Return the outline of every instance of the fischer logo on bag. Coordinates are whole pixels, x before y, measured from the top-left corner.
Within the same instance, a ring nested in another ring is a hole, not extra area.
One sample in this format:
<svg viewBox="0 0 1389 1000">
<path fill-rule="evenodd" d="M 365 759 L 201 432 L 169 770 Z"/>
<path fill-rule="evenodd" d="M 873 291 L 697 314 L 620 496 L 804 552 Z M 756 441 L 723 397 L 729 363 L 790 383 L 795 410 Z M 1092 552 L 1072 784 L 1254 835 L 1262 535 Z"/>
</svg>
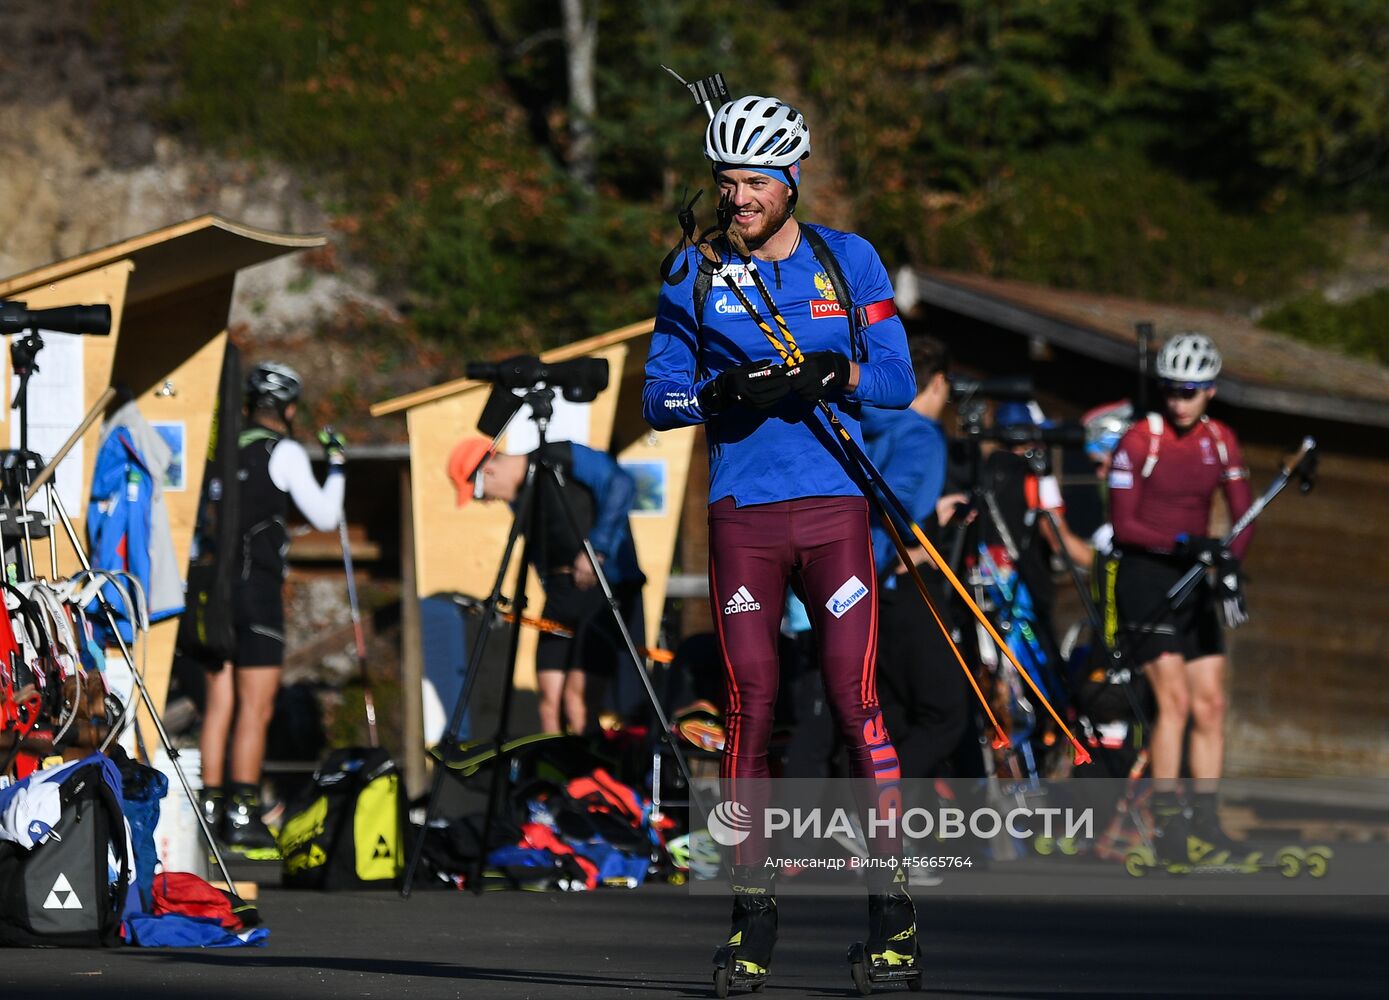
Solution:
<svg viewBox="0 0 1389 1000">
<path fill-rule="evenodd" d="M 43 905 L 43 909 L 81 910 L 83 906 L 65 874 L 60 872 Z"/>
</svg>

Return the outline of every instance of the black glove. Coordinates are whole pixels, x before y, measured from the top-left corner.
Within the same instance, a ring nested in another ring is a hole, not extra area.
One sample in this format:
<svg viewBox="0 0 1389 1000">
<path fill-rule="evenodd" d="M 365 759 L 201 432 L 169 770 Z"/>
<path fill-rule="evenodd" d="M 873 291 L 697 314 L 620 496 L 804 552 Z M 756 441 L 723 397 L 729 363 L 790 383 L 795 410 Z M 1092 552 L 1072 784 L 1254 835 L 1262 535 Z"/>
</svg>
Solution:
<svg viewBox="0 0 1389 1000">
<path fill-rule="evenodd" d="M 1248 621 L 1248 615 L 1243 588 L 1243 576 L 1238 559 L 1227 551 L 1217 560 L 1215 586 L 1216 610 L 1222 624 L 1227 628 L 1237 628 Z"/>
<path fill-rule="evenodd" d="M 1173 556 L 1211 566 L 1224 557 L 1232 558 L 1219 539 L 1202 536 L 1183 535 L 1177 537 L 1173 549 Z"/>
<path fill-rule="evenodd" d="M 846 392 L 850 371 L 850 361 L 845 355 L 834 351 L 819 351 L 805 355 L 802 363 L 787 372 L 791 386 L 803 399 L 814 401 L 826 398 L 832 394 Z"/>
<path fill-rule="evenodd" d="M 343 437 L 331 428 L 322 428 L 318 434 L 318 439 L 324 449 L 325 455 L 330 466 L 340 466 L 346 463 L 346 443 Z"/>
<path fill-rule="evenodd" d="M 699 391 L 698 397 L 701 407 L 707 415 L 716 415 L 729 409 L 733 404 L 740 403 L 753 409 L 767 409 L 777 404 L 791 389 L 791 383 L 786 376 L 787 370 L 784 365 L 774 365 L 769 361 L 760 361 L 728 369 L 720 374 Z"/>
</svg>

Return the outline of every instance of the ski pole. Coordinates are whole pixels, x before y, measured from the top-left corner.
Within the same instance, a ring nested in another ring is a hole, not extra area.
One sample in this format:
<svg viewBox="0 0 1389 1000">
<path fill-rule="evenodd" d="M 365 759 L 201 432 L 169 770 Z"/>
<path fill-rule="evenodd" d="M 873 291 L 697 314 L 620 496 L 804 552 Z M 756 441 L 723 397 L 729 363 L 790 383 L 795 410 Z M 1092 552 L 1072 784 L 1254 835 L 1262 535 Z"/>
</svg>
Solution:
<svg viewBox="0 0 1389 1000">
<path fill-rule="evenodd" d="M 931 599 L 918 567 L 908 556 L 906 546 L 890 517 L 884 517 L 883 521 L 898 553 L 922 596 L 932 616 L 961 668 L 995 732 L 991 747 L 996 750 L 1001 749 L 1011 742 L 995 716 L 973 673 L 965 662 L 963 656 Z"/>
<path fill-rule="evenodd" d="M 523 626 L 563 638 L 572 639 L 575 634 L 572 628 L 550 619 L 521 616 L 520 621 Z M 637 650 L 644 657 L 663 664 L 674 662 L 674 653 L 669 650 L 638 645 Z M 513 623 L 516 619 L 516 614 L 509 612 L 497 612 L 498 617 L 504 622 Z"/>
<path fill-rule="evenodd" d="M 1221 548 L 1228 549 L 1240 535 L 1256 520 L 1271 501 L 1279 495 L 1295 475 L 1301 475 L 1303 493 L 1311 489 L 1315 459 L 1316 442 L 1314 438 L 1306 435 L 1301 443 L 1298 451 L 1282 468 L 1265 492 L 1257 498 L 1221 539 Z M 1211 564 L 1203 560 L 1194 565 L 1172 587 L 1167 594 L 1167 602 L 1174 607 L 1179 607 L 1186 599 L 1200 578 Z"/>
<path fill-rule="evenodd" d="M 816 405 L 829 422 L 833 431 L 838 434 L 845 452 L 868 478 L 902 522 L 908 525 L 913 534 L 1001 651 L 1018 671 L 1032 691 L 1072 744 L 1075 764 L 1088 763 L 1092 759 L 1014 655 L 943 558 L 827 404 L 822 398 Z M 725 235 L 742 260 L 785 339 L 784 344 L 759 317 L 758 324 L 786 364 L 803 364 L 804 357 L 760 275 L 750 253 L 737 236 L 726 231 Z M 745 296 L 739 295 L 750 316 L 756 315 Z M 701 240 L 700 250 L 708 257 L 707 243 Z M 740 291 L 733 282 L 734 291 Z"/>
<path fill-rule="evenodd" d="M 912 579 L 971 686 L 995 732 L 992 748 L 1000 749 L 1011 742 L 993 713 L 992 709 L 935 607 L 923 580 L 902 539 L 886 510 L 881 510 L 883 519 L 903 564 L 908 567 Z M 758 325 L 785 362 L 790 363 L 787 350 L 738 286 L 734 285 L 734 291 L 745 311 Z M 705 234 L 699 244 L 699 249 L 707 258 L 717 261 L 717 254 Z M 772 312 L 784 329 L 784 322 L 769 296 L 764 292 L 764 298 L 768 299 Z M 881 507 L 882 503 L 870 488 L 865 493 Z M 748 269 L 755 275 L 755 264 Z M 933 554 L 932 559 L 939 559 L 939 554 Z M 904 517 L 903 521 L 910 522 L 910 517 Z"/>
<path fill-rule="evenodd" d="M 355 645 L 363 688 L 370 747 L 379 747 L 376 712 L 367 666 L 367 652 L 355 581 L 354 567 L 351 556 L 347 526 L 345 518 L 339 521 L 339 539 L 344 561 L 351 618 L 353 626 Z"/>
<path fill-rule="evenodd" d="M 534 617 L 522 615 L 519 620 L 522 626 L 563 638 L 573 638 L 575 634 L 572 628 L 554 620 L 541 617 Z M 673 651 L 657 647 L 648 647 L 640 645 L 636 648 L 645 657 L 657 663 L 666 664 L 673 662 L 675 655 Z M 469 611 L 481 610 L 485 602 L 458 593 L 453 599 L 461 607 Z M 515 622 L 517 617 L 514 612 L 499 611 L 494 612 L 497 619 L 508 624 Z"/>
</svg>

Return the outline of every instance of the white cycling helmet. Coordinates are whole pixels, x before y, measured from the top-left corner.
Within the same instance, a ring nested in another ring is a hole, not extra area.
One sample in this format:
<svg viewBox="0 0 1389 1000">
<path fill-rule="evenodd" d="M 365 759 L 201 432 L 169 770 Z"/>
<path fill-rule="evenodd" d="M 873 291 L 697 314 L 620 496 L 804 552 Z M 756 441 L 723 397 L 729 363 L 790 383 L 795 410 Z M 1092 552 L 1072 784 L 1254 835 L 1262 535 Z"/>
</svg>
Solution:
<svg viewBox="0 0 1389 1000">
<path fill-rule="evenodd" d="M 810 131 L 801 112 L 775 98 L 749 95 L 728 102 L 717 111 L 707 126 L 705 138 L 705 156 L 715 163 L 743 167 L 770 167 L 789 168 L 810 154 Z"/>
<path fill-rule="evenodd" d="M 1081 419 L 1086 435 L 1086 451 L 1094 459 L 1101 459 L 1111 454 L 1133 422 L 1134 415 L 1132 403 L 1126 399 L 1096 407 L 1086 412 Z"/>
<path fill-rule="evenodd" d="M 1221 370 L 1222 360 L 1219 351 L 1207 336 L 1193 331 L 1176 335 L 1165 344 L 1156 361 L 1156 373 L 1159 379 L 1181 383 L 1206 383 L 1213 382 Z"/>
<path fill-rule="evenodd" d="M 302 381 L 296 371 L 287 365 L 274 362 L 263 362 L 254 366 L 247 375 L 245 392 L 253 407 L 260 405 L 265 400 L 272 401 L 282 409 L 297 400 L 301 394 Z"/>
</svg>

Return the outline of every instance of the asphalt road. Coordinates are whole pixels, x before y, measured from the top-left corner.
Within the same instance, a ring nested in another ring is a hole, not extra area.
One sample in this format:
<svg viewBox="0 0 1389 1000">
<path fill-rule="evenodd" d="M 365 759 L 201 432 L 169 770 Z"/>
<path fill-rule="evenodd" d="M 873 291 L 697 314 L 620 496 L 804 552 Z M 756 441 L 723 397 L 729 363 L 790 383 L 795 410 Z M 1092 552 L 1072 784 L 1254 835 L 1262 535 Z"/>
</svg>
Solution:
<svg viewBox="0 0 1389 1000">
<path fill-rule="evenodd" d="M 225 998 L 379 997 L 586 998 L 712 996 L 709 959 L 726 926 L 728 903 L 723 898 L 691 896 L 687 889 L 653 885 L 583 894 L 417 892 L 408 902 L 388 893 L 321 894 L 263 889 L 260 909 L 272 933 L 267 947 L 226 950 L 17 950 L 0 953 L 0 997 Z M 1389 899 L 1378 896 L 1171 897 L 1159 899 L 952 899 L 923 888 L 916 893 L 927 969 L 925 991 L 937 997 L 988 998 L 1087 996 L 1383 996 L 1383 943 L 1389 935 Z M 787 898 L 781 902 L 781 934 L 766 997 L 828 997 L 854 995 L 843 953 L 862 932 L 862 902 L 848 898 Z"/>
</svg>

